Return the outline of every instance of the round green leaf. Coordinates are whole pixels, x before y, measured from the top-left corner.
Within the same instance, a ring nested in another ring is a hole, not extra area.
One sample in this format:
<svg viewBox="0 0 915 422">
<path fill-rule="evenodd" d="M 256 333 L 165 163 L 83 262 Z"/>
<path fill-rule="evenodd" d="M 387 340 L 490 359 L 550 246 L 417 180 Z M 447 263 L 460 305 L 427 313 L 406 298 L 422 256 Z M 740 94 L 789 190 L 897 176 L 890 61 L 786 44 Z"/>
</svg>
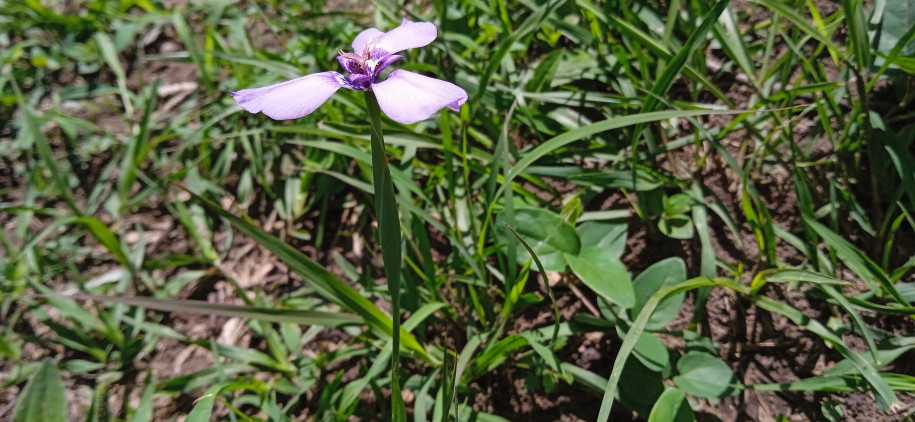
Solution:
<svg viewBox="0 0 915 422">
<path fill-rule="evenodd" d="M 634 354 L 647 368 L 660 373 L 665 377 L 669 375 L 670 370 L 669 366 L 670 362 L 669 352 L 665 345 L 652 333 L 648 332 L 642 332 L 634 348 Z"/>
<path fill-rule="evenodd" d="M 695 416 L 685 396 L 684 392 L 676 388 L 668 388 L 660 397 L 652 409 L 647 422 L 691 422 L 696 420 Z"/>
<path fill-rule="evenodd" d="M 658 226 L 661 232 L 670 237 L 678 239 L 689 239 L 693 237 L 694 233 L 694 229 L 692 221 L 688 215 L 691 207 L 691 199 L 688 195 L 680 193 L 664 198 L 664 212 L 659 221 Z"/>
<path fill-rule="evenodd" d="M 581 251 L 581 255 L 564 254 L 565 258 L 572 270 L 582 281 L 586 285 L 607 301 L 626 308 L 632 307 L 635 303 L 635 295 L 629 274 L 623 263 L 608 249 L 601 247 L 590 247 Z"/>
<path fill-rule="evenodd" d="M 658 227 L 661 232 L 667 236 L 676 239 L 691 239 L 694 235 L 694 227 L 690 218 L 690 217 L 684 214 L 680 214 L 671 216 L 665 215 L 658 221 Z"/>
<path fill-rule="evenodd" d="M 564 271 L 567 264 L 563 254 L 578 255 L 580 248 L 580 241 L 578 235 L 573 226 L 556 214 L 548 210 L 532 208 L 521 208 L 514 211 L 514 228 L 517 232 L 529 245 L 547 271 Z M 519 242 L 515 242 L 518 265 L 523 265 L 531 258 L 525 247 Z M 501 223 L 498 228 L 504 239 L 514 236 Z"/>
<path fill-rule="evenodd" d="M 633 282 L 633 286 L 637 303 L 631 310 L 630 315 L 634 318 L 641 310 L 648 298 L 663 287 L 677 284 L 686 280 L 686 267 L 682 259 L 675 257 L 657 262 L 638 275 Z M 662 328 L 676 317 L 682 304 L 685 294 L 678 294 L 659 304 L 646 326 L 647 330 L 656 330 Z"/>
<path fill-rule="evenodd" d="M 664 202 L 664 213 L 671 216 L 676 215 L 687 214 L 690 210 L 691 199 L 688 195 L 681 193 L 665 197 Z"/>
<path fill-rule="evenodd" d="M 630 356 L 627 360 L 622 372 L 620 379 L 619 390 L 619 399 L 621 403 L 642 415 L 649 414 L 653 406 L 665 390 L 665 384 L 660 374 L 645 367 L 641 361 Z"/>
<path fill-rule="evenodd" d="M 897 44 L 905 39 L 905 35 L 912 27 L 915 22 L 915 1 L 896 0 L 887 3 L 883 12 L 881 23 L 881 30 L 877 50 L 888 56 Z M 915 41 L 910 40 L 904 47 L 903 45 L 899 55 L 911 57 L 915 54 Z"/>
<path fill-rule="evenodd" d="M 718 358 L 708 353 L 695 351 L 688 353 L 679 359 L 676 365 L 680 375 L 673 377 L 674 383 L 685 392 L 696 396 L 712 398 L 725 396 L 731 388 L 730 384 L 734 378 L 732 370 Z"/>
<path fill-rule="evenodd" d="M 590 221 L 579 225 L 576 229 L 580 237 L 582 249 L 593 246 L 600 246 L 609 250 L 611 254 L 617 257 L 621 256 L 625 248 L 628 234 L 628 225 L 623 222 L 614 224 Z"/>
</svg>

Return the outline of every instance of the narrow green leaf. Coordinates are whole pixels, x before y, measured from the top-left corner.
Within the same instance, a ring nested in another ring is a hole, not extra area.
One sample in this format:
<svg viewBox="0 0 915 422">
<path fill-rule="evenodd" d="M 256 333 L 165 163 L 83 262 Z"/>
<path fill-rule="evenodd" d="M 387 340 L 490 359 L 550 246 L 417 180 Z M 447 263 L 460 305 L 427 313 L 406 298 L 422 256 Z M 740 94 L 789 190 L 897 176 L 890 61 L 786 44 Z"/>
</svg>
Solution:
<svg viewBox="0 0 915 422">
<path fill-rule="evenodd" d="M 551 343 L 555 344 L 557 340 L 560 327 L 560 321 L 561 315 L 552 289 L 549 282 L 543 282 L 552 304 L 554 315 L 554 326 L 551 339 Z M 513 227 L 505 225 L 518 240 L 532 258 L 538 269 L 545 276 L 545 269 L 538 256 L 536 253 L 523 237 L 521 237 L 517 231 Z"/>
<path fill-rule="evenodd" d="M 117 183 L 119 196 L 122 208 L 129 203 L 134 184 L 137 178 L 137 171 L 141 168 L 143 160 L 153 146 L 149 140 L 153 118 L 153 112 L 157 107 L 157 90 L 159 85 L 158 81 L 144 88 L 142 98 L 143 115 L 138 128 L 132 136 L 125 137 L 126 149 L 121 160 Z"/>
<path fill-rule="evenodd" d="M 222 316 L 282 323 L 289 323 L 332 327 L 359 324 L 364 320 L 358 316 L 344 313 L 308 310 L 264 308 L 245 306 L 218 304 L 194 300 L 163 299 L 148 297 L 78 295 L 74 298 L 85 298 L 100 302 L 110 302 L 169 312 L 180 312 Z"/>
<path fill-rule="evenodd" d="M 915 210 L 915 157 L 910 153 L 905 144 L 896 134 L 887 132 L 878 132 L 880 140 L 890 157 L 899 176 L 902 181 L 902 185 L 909 200 L 910 209 Z M 915 13 L 915 6 L 912 5 L 913 13 Z M 912 30 L 915 31 L 915 26 Z"/>
<path fill-rule="evenodd" d="M 353 406 L 357 401 L 361 392 L 371 383 L 375 382 L 389 366 L 389 361 L 391 357 L 393 343 L 388 343 L 380 352 L 373 356 L 373 362 L 366 374 L 362 377 L 345 385 L 339 399 L 339 408 L 336 416 L 342 419 L 346 418 L 345 412 L 353 408 Z"/>
<path fill-rule="evenodd" d="M 890 348 L 879 350 L 875 354 L 867 353 L 857 353 L 861 358 L 865 359 L 872 358 L 870 362 L 876 366 L 888 365 L 907 352 L 915 348 L 915 343 L 910 344 L 905 344 Z M 848 359 L 845 359 L 836 363 L 835 365 L 823 372 L 822 376 L 849 376 L 847 375 L 857 376 L 857 370 L 853 362 Z M 882 347 L 891 347 L 885 343 Z M 880 375 L 886 375 L 884 372 Z M 876 354 L 876 359 L 873 358 Z"/>
<path fill-rule="evenodd" d="M 542 5 L 514 30 L 515 31 L 503 39 L 499 46 L 489 57 L 489 62 L 481 75 L 477 90 L 469 100 L 467 104 L 471 110 L 475 111 L 478 104 L 489 87 L 489 81 L 497 71 L 501 65 L 504 57 L 508 54 L 509 50 L 522 38 L 527 36 L 532 32 L 540 28 L 541 24 L 547 17 L 552 10 L 565 2 L 567 0 L 554 0 Z"/>
<path fill-rule="evenodd" d="M 620 17 L 614 14 L 605 15 L 601 9 L 584 0 L 577 0 L 576 3 L 585 7 L 592 12 L 600 19 L 619 31 L 628 39 L 639 43 L 652 53 L 658 56 L 658 59 L 664 62 L 669 62 L 674 58 L 674 54 L 669 50 L 667 46 L 631 23 Z M 717 98 L 723 101 L 726 105 L 733 106 L 730 99 L 710 80 L 706 74 L 684 63 L 683 72 L 697 83 L 707 89 Z M 671 11 L 678 10 L 671 5 Z M 670 32 L 665 31 L 665 34 L 670 34 Z"/>
<path fill-rule="evenodd" d="M 226 211 L 220 206 L 200 196 L 192 194 L 197 201 L 209 210 L 230 222 L 235 227 L 269 250 L 315 288 L 317 292 L 326 298 L 361 316 L 370 327 L 385 338 L 393 338 L 393 324 L 391 318 L 351 286 L 344 282 L 288 244 L 265 232 L 251 223 Z M 423 360 L 433 361 L 412 334 L 406 332 L 401 328 L 400 337 L 403 345 Z"/>
<path fill-rule="evenodd" d="M 751 284 L 751 293 L 757 292 L 768 282 L 807 282 L 817 284 L 827 284 L 840 285 L 849 283 L 832 277 L 826 276 L 820 274 L 802 270 L 780 269 L 770 269 L 758 273 L 754 278 Z"/>
<path fill-rule="evenodd" d="M 61 172 L 61 168 L 56 161 L 54 155 L 48 142 L 44 135 L 41 131 L 37 119 L 32 108 L 27 105 L 22 97 L 18 98 L 21 105 L 20 110 L 20 126 L 22 130 L 19 136 L 29 145 L 34 144 L 40 157 L 44 164 L 44 168 L 51 173 L 51 177 L 62 198 L 73 212 L 81 215 L 81 211 L 77 206 L 76 202 L 68 183 L 67 177 Z"/>
<path fill-rule="evenodd" d="M 743 287 L 730 280 L 721 279 L 709 280 L 705 276 L 685 281 L 676 285 L 664 287 L 652 295 L 644 305 L 624 338 L 614 362 L 610 377 L 605 388 L 597 421 L 608 421 L 625 364 L 646 327 L 658 304 L 689 290 L 710 286 L 723 286 L 739 291 L 744 291 Z"/>
<path fill-rule="evenodd" d="M 521 332 L 521 336 L 525 338 L 534 351 L 546 362 L 549 367 L 558 373 L 561 371 L 560 362 L 557 356 L 548 348 L 539 342 L 536 334 L 530 331 Z"/>
<path fill-rule="evenodd" d="M 845 51 L 843 49 L 838 48 L 834 42 L 830 39 L 829 34 L 822 32 L 809 23 L 806 18 L 799 14 L 795 8 L 780 0 L 750 0 L 764 6 L 777 12 L 782 16 L 786 18 L 803 32 L 823 44 L 831 51 Z"/>
<path fill-rule="evenodd" d="M 867 75 L 863 72 L 870 67 L 870 56 L 871 48 L 867 33 L 867 27 L 868 23 L 864 13 L 862 1 L 858 0 L 841 0 L 842 8 L 845 15 L 845 21 L 852 49 L 857 66 L 862 76 Z"/>
<path fill-rule="evenodd" d="M 247 57 L 225 52 L 213 52 L 213 56 L 231 63 L 237 63 L 259 68 L 263 69 L 271 73 L 287 79 L 290 79 L 302 76 L 302 70 L 286 62 L 272 60 L 261 57 Z"/>
<path fill-rule="evenodd" d="M 528 167 L 541 158 L 571 143 L 602 132 L 643 123 L 694 116 L 738 114 L 746 112 L 737 110 L 670 110 L 624 116 L 615 116 L 611 118 L 565 132 L 539 145 L 527 153 L 513 165 L 500 189 L 494 197 L 498 197 L 514 178 L 523 173 Z"/>
<path fill-rule="evenodd" d="M 872 334 L 872 330 L 865 322 L 858 311 L 852 305 L 846 296 L 832 286 L 828 285 L 821 285 L 820 288 L 823 291 L 843 308 L 850 317 L 859 334 L 863 337 L 873 358 L 876 367 L 880 367 L 884 365 L 879 359 L 877 346 Z"/>
<path fill-rule="evenodd" d="M 441 414 L 441 418 L 435 420 L 440 420 L 446 422 L 452 420 L 451 410 L 454 405 L 455 394 L 459 380 L 457 369 L 458 359 L 454 352 L 448 349 L 444 350 L 444 362 L 442 368 L 442 376 L 440 393 L 442 397 Z"/>
<path fill-rule="evenodd" d="M 719 0 L 708 14 L 702 18 L 702 22 L 690 35 L 686 42 L 670 60 L 664 68 L 663 72 L 652 85 L 652 89 L 642 107 L 642 113 L 649 113 L 655 110 L 667 96 L 666 94 L 672 86 L 676 78 L 684 68 L 688 59 L 694 52 L 700 43 L 705 41 L 705 37 L 712 26 L 716 24 L 718 17 L 725 9 L 729 3 L 729 0 Z M 659 151 L 652 137 L 647 135 L 645 138 L 648 149 L 648 158 L 653 164 L 656 155 Z M 636 151 L 637 143 L 641 138 L 641 134 L 644 128 L 644 123 L 640 123 L 635 128 L 632 137 L 632 149 Z"/>
<path fill-rule="evenodd" d="M 89 231 L 97 241 L 103 245 L 118 261 L 125 268 L 133 272 L 133 267 L 129 259 L 121 246 L 121 243 L 108 226 L 104 224 L 96 218 L 88 216 L 77 217 L 74 222 L 80 224 Z"/>
<path fill-rule="evenodd" d="M 822 238 L 826 245 L 834 249 L 839 258 L 846 265 L 856 274 L 873 287 L 877 289 L 877 286 L 894 298 L 899 304 L 909 305 L 905 298 L 900 294 L 886 273 L 862 252 L 846 240 L 811 217 L 804 216 L 804 221 Z"/>
<path fill-rule="evenodd" d="M 887 409 L 893 404 L 898 402 L 898 398 L 893 393 L 886 381 L 882 379 L 874 366 L 869 362 L 853 352 L 844 342 L 841 338 L 817 321 L 808 317 L 798 310 L 785 303 L 763 296 L 752 296 L 753 303 L 766 310 L 784 315 L 794 323 L 814 333 L 830 344 L 853 364 L 860 374 L 867 382 L 876 394 L 878 404 L 881 409 Z"/>
<path fill-rule="evenodd" d="M 715 278 L 717 270 L 716 261 L 717 260 L 715 248 L 711 240 L 710 233 L 708 211 L 709 206 L 705 201 L 702 187 L 697 183 L 693 183 L 689 191 L 692 201 L 691 207 L 692 219 L 693 224 L 701 245 L 699 275 L 710 278 Z M 697 292 L 693 315 L 692 322 L 697 324 L 703 318 L 711 290 L 712 289 L 701 289 Z"/>
<path fill-rule="evenodd" d="M 442 302 L 431 302 L 425 304 L 414 312 L 411 315 L 403 325 L 404 329 L 411 332 L 424 320 L 438 310 L 449 305 Z"/>
<path fill-rule="evenodd" d="M 13 413 L 12 422 L 66 422 L 68 418 L 67 400 L 61 375 L 51 359 L 46 359 L 38 370 L 32 377 L 20 394 Z"/>
<path fill-rule="evenodd" d="M 128 90 L 126 82 L 126 75 L 121 64 L 114 45 L 107 33 L 100 31 L 95 33 L 95 39 L 101 53 L 102 57 L 114 73 L 116 78 L 119 91 L 125 111 L 125 116 L 132 118 L 134 114 L 134 110 L 131 98 L 131 92 Z"/>
<path fill-rule="evenodd" d="M 599 393 L 604 391 L 607 385 L 608 380 L 598 375 L 591 371 L 582 368 L 568 362 L 563 362 L 562 367 L 564 371 L 570 373 L 573 377 L 574 381 L 594 391 Z"/>
<path fill-rule="evenodd" d="M 760 391 L 802 391 L 806 392 L 815 391 L 842 393 L 858 392 L 867 383 L 862 377 L 855 375 L 848 375 L 844 376 L 818 376 L 787 383 L 771 384 L 760 384 L 745 386 L 745 388 Z M 915 378 L 909 375 L 890 373 L 880 373 L 880 378 L 894 391 L 915 391 Z"/>
<path fill-rule="evenodd" d="M 196 64 L 200 77 L 209 89 L 212 85 L 211 76 L 205 61 L 204 54 L 194 38 L 194 34 L 183 15 L 182 9 L 175 9 L 172 14 L 172 23 L 177 34 L 186 48 L 191 57 L 192 61 Z"/>
<path fill-rule="evenodd" d="M 153 414 L 153 395 L 156 390 L 156 383 L 151 371 L 147 373 L 144 382 L 145 386 L 140 399 L 139 405 L 130 421 L 131 422 L 147 422 L 152 420 Z"/>
<path fill-rule="evenodd" d="M 395 196 L 393 182 L 386 155 L 380 117 L 381 111 L 374 93 L 366 90 L 365 98 L 372 129 L 371 144 L 376 213 L 378 217 L 378 231 L 388 288 L 392 303 L 393 325 L 393 352 L 391 364 L 391 381 L 392 421 L 399 422 L 406 422 L 406 412 L 399 383 L 400 335 L 400 294 L 402 255 L 402 236 L 399 213 Z"/>
<path fill-rule="evenodd" d="M 219 383 L 221 384 L 214 385 L 207 389 L 205 393 L 195 401 L 194 407 L 192 409 L 185 420 L 187 422 L 210 422 L 213 409 L 216 399 L 224 387 L 224 383 Z"/>
<path fill-rule="evenodd" d="M 727 57 L 733 58 L 733 59 L 747 77 L 752 87 L 758 90 L 758 83 L 756 75 L 757 70 L 756 65 L 744 40 L 741 29 L 738 25 L 738 20 L 733 10 L 729 8 L 723 12 L 719 20 L 722 24 L 713 26 L 712 30 L 714 36 L 720 43 Z"/>
<path fill-rule="evenodd" d="M 490 372 L 500 365 L 518 350 L 528 344 L 527 340 L 520 334 L 513 334 L 501 339 L 485 349 L 472 363 L 472 367 L 477 375 Z"/>
<path fill-rule="evenodd" d="M 677 53 L 666 66 L 663 73 L 653 85 L 652 91 L 646 99 L 642 109 L 642 113 L 653 112 L 660 103 L 662 98 L 666 98 L 668 91 L 672 86 L 677 76 L 682 70 L 688 59 L 694 52 L 701 42 L 704 42 L 708 33 L 717 22 L 719 17 L 729 4 L 729 0 L 719 0 L 702 19 L 702 23 L 696 29 L 692 31 L 688 39 Z M 654 157 L 654 146 L 649 144 L 649 156 Z M 637 126 L 635 131 L 636 135 L 641 131 Z"/>
</svg>

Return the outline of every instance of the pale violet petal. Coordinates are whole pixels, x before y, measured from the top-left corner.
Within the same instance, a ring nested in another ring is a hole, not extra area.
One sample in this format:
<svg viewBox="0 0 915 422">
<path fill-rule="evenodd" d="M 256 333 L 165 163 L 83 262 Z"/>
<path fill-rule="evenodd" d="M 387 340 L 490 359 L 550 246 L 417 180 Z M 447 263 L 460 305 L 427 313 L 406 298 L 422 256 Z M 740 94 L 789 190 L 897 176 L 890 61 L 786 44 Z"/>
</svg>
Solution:
<svg viewBox="0 0 915 422">
<path fill-rule="evenodd" d="M 446 106 L 456 111 L 465 103 L 468 97 L 466 92 L 461 88 L 449 82 L 398 69 L 391 73 L 385 81 L 373 84 L 372 89 L 375 93 L 380 107 L 389 118 L 403 124 L 410 124 L 427 119 L 439 110 Z"/>
<path fill-rule="evenodd" d="M 321 72 L 265 87 L 246 89 L 231 93 L 240 107 L 252 113 L 262 112 L 275 120 L 295 119 L 311 113 L 321 105 L 335 92 L 343 85 L 343 76 L 336 72 Z"/>
<path fill-rule="evenodd" d="M 434 41 L 437 35 L 437 30 L 434 24 L 427 22 L 414 22 L 403 19 L 402 24 L 398 27 L 381 35 L 380 37 L 374 40 L 374 48 L 379 48 L 390 53 L 394 53 L 408 49 L 422 47 Z"/>
<path fill-rule="evenodd" d="M 385 34 L 385 33 L 375 28 L 370 28 L 363 31 L 356 37 L 352 43 L 353 52 L 357 54 L 362 54 L 364 51 L 366 46 L 374 41 L 378 40 L 379 38 Z"/>
</svg>

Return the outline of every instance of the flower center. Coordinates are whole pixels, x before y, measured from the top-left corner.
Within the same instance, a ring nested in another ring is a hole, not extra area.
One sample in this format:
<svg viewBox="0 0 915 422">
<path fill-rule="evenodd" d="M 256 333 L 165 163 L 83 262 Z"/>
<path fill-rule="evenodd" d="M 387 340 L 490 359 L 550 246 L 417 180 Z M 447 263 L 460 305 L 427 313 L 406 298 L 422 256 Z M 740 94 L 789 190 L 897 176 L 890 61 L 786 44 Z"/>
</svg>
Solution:
<svg viewBox="0 0 915 422">
<path fill-rule="evenodd" d="M 339 51 L 338 60 L 343 67 L 349 74 L 346 78 L 345 87 L 356 90 L 370 90 L 372 84 L 376 82 L 388 65 L 401 58 L 402 56 L 389 53 L 381 49 L 375 49 L 370 43 L 361 54 Z"/>
</svg>

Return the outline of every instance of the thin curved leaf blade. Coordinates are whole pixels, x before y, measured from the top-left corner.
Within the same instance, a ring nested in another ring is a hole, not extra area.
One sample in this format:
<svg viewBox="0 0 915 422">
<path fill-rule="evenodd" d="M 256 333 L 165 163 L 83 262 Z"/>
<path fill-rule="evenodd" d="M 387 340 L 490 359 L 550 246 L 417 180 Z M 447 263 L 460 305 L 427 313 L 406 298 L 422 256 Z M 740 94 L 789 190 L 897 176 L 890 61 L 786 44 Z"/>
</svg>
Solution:
<svg viewBox="0 0 915 422">
<path fill-rule="evenodd" d="M 225 219 L 235 227 L 269 250 L 315 288 L 322 296 L 361 316 L 368 325 L 385 339 L 392 339 L 394 329 L 392 319 L 354 288 L 340 279 L 293 247 L 281 241 L 248 221 L 225 210 L 220 206 L 198 195 L 193 196 L 207 209 Z M 400 327 L 400 341 L 403 346 L 424 360 L 431 360 L 425 350 L 413 335 Z"/>
<path fill-rule="evenodd" d="M 13 418 L 13 422 L 64 422 L 68 420 L 67 401 L 64 391 L 63 381 L 60 373 L 53 362 L 48 359 L 43 362 L 41 366 L 24 388 L 15 407 Z"/>
</svg>

